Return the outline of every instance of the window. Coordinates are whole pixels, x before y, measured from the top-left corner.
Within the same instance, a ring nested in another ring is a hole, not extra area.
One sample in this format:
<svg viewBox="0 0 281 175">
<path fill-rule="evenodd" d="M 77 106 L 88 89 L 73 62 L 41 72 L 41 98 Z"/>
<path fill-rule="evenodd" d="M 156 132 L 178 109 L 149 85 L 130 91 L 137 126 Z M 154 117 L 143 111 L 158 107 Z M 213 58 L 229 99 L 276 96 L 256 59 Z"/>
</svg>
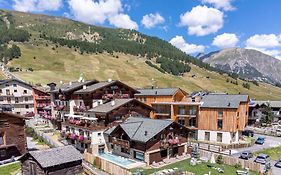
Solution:
<svg viewBox="0 0 281 175">
<path fill-rule="evenodd" d="M 29 109 L 29 105 L 25 105 L 25 108 L 28 109 Z"/>
<path fill-rule="evenodd" d="M 101 136 L 101 133 L 96 134 L 99 136 Z"/>
<path fill-rule="evenodd" d="M 28 101 L 28 97 L 23 98 L 26 100 L 24 101 Z"/>
<path fill-rule="evenodd" d="M 0 96 L 0 101 L 4 101 L 4 98 Z"/>
<path fill-rule="evenodd" d="M 111 144 L 111 149 L 114 149 L 114 144 Z"/>
<path fill-rule="evenodd" d="M 3 145 L 4 145 L 4 133 L 0 133 L 0 146 Z"/>
<path fill-rule="evenodd" d="M 195 97 L 192 97 L 192 102 L 196 102 L 196 101 Z"/>
<path fill-rule="evenodd" d="M 36 164 L 32 162 L 30 164 L 30 175 L 37 175 L 36 166 Z"/>
<path fill-rule="evenodd" d="M 218 119 L 217 122 L 217 127 L 218 129 L 222 129 L 223 127 L 223 120 L 222 119 Z"/>
<path fill-rule="evenodd" d="M 197 126 L 196 122 L 197 123 L 196 119 L 197 118 L 193 117 L 189 120 L 189 126 L 192 127 L 196 127 Z"/>
<path fill-rule="evenodd" d="M 218 111 L 218 118 L 222 118 L 223 116 L 223 111 Z"/>
<path fill-rule="evenodd" d="M 8 85 L 10 84 L 5 84 L 6 87 L 10 86 Z"/>
<path fill-rule="evenodd" d="M 18 97 L 15 97 L 15 103 L 19 103 L 19 101 Z"/>
<path fill-rule="evenodd" d="M 13 84 L 13 87 L 17 87 L 17 84 Z"/>
<path fill-rule="evenodd" d="M 210 132 L 205 132 L 205 141 L 210 141 Z"/>
<path fill-rule="evenodd" d="M 10 95 L 10 90 L 8 89 L 6 89 L 6 95 Z"/>
<path fill-rule="evenodd" d="M 27 94 L 27 90 L 24 90 L 23 93 L 26 94 Z"/>
<path fill-rule="evenodd" d="M 185 107 L 183 106 L 179 106 L 179 111 L 178 111 L 180 115 L 185 115 L 186 114 Z"/>
<path fill-rule="evenodd" d="M 144 153 L 140 152 L 134 151 L 134 158 L 141 161 L 144 161 Z"/>
<path fill-rule="evenodd" d="M 185 119 L 183 118 L 179 118 L 178 123 L 184 126 L 185 124 Z"/>
<path fill-rule="evenodd" d="M 14 92 L 17 93 L 17 89 L 14 89 Z"/>
<path fill-rule="evenodd" d="M 223 137 L 222 133 L 217 133 L 217 142 L 222 142 L 222 135 Z"/>
<path fill-rule="evenodd" d="M 145 97 L 143 97 L 143 101 L 146 102 L 147 102 L 147 98 Z"/>
<path fill-rule="evenodd" d="M 0 93 L 2 93 L 2 89 L 0 89 Z"/>
<path fill-rule="evenodd" d="M 4 150 L 0 150 L 0 158 L 5 158 L 7 156 L 6 149 L 2 149 Z"/>
</svg>

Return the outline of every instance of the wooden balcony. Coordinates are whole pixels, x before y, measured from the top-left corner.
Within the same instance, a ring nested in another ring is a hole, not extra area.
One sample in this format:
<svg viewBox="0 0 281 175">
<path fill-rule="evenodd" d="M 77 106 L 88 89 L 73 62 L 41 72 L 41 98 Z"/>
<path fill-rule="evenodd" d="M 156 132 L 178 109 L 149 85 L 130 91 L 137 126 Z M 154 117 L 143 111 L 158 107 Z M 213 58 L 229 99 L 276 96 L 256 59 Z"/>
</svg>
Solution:
<svg viewBox="0 0 281 175">
<path fill-rule="evenodd" d="M 112 138 L 112 143 L 117 145 L 121 145 L 119 146 L 129 149 L 130 147 L 130 142 L 126 140 L 116 138 Z"/>
<path fill-rule="evenodd" d="M 88 130 L 93 131 L 105 130 L 107 127 L 101 124 L 93 124 L 80 122 L 80 124 L 69 123 L 71 122 L 68 121 L 66 121 L 61 124 L 63 125 L 76 128 Z"/>
</svg>

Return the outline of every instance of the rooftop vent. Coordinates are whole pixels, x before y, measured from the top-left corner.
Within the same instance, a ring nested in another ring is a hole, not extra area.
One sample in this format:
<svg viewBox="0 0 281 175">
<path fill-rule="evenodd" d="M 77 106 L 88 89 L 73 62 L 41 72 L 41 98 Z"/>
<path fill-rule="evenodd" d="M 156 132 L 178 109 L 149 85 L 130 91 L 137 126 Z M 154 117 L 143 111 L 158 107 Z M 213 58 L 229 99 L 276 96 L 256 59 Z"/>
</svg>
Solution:
<svg viewBox="0 0 281 175">
<path fill-rule="evenodd" d="M 144 134 L 146 137 L 148 133 L 146 130 Z"/>
<path fill-rule="evenodd" d="M 228 107 L 232 104 L 229 102 L 228 105 Z"/>
<path fill-rule="evenodd" d="M 155 91 L 155 95 L 157 95 L 157 93 L 159 92 Z"/>
<path fill-rule="evenodd" d="M 111 106 L 114 106 L 115 104 L 115 100 L 112 100 L 111 102 Z"/>
</svg>

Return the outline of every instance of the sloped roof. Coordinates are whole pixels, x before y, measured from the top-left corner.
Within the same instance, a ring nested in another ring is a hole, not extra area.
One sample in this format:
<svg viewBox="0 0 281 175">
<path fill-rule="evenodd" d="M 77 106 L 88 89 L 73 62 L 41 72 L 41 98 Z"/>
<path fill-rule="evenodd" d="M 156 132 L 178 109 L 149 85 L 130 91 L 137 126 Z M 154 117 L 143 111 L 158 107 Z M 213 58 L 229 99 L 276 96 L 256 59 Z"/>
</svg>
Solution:
<svg viewBox="0 0 281 175">
<path fill-rule="evenodd" d="M 135 101 L 148 107 L 149 108 L 153 109 L 153 108 L 135 99 L 115 99 L 114 102 L 116 104 L 112 105 L 112 101 L 108 102 L 104 104 L 102 104 L 96 107 L 89 110 L 88 110 L 89 112 L 100 113 L 105 113 L 105 114 L 110 112 L 115 109 L 119 108 L 119 107 L 124 105 L 130 102 Z"/>
<path fill-rule="evenodd" d="M 126 133 L 130 138 L 132 140 L 143 142 L 145 143 L 163 130 L 169 126 L 174 122 L 170 120 L 150 119 L 151 118 L 136 117 L 129 117 L 124 123 L 120 124 L 120 126 Z"/>
<path fill-rule="evenodd" d="M 48 149 L 47 150 L 31 151 L 28 153 L 26 154 L 30 154 L 43 168 L 59 165 L 76 161 L 82 160 L 83 158 L 79 151 L 74 148 L 73 146 L 70 145 L 66 146 Z"/>
<path fill-rule="evenodd" d="M 8 112 L 1 112 L 0 110 L 0 118 L 5 117 L 9 117 L 23 119 L 29 119 L 31 118 L 21 115 Z"/>
<path fill-rule="evenodd" d="M 5 84 L 10 82 L 15 81 L 19 83 L 23 84 L 27 86 L 31 87 L 33 86 L 29 84 L 20 80 L 16 79 L 3 79 L 5 80 L 0 80 L 0 85 Z"/>
<path fill-rule="evenodd" d="M 243 102 L 247 102 L 248 100 L 248 95 L 244 95 L 236 94 L 238 95 L 220 94 L 208 94 L 210 95 L 205 95 L 202 99 L 203 104 L 202 104 L 201 108 L 238 108 L 240 103 Z"/>
<path fill-rule="evenodd" d="M 174 95 L 177 91 L 177 90 L 181 90 L 185 95 L 187 93 L 179 88 L 155 88 L 153 89 L 137 89 L 140 93 L 135 94 L 135 96 L 170 96 Z"/>
<path fill-rule="evenodd" d="M 56 88 L 55 90 L 51 90 L 51 92 L 59 92 L 61 90 L 62 92 L 66 92 L 78 90 L 81 88 L 85 85 L 91 85 L 98 82 L 95 80 L 89 80 L 82 82 L 77 82 L 79 81 L 71 82 L 69 85 L 69 83 L 67 84 L 63 84 L 57 87 Z"/>
<path fill-rule="evenodd" d="M 281 101 L 251 101 L 250 104 L 250 106 L 263 105 L 267 105 L 267 103 L 269 103 L 271 107 L 276 108 L 281 108 Z"/>
<path fill-rule="evenodd" d="M 114 81 L 103 81 L 89 86 L 88 85 L 86 89 L 81 89 L 75 92 L 75 94 L 77 94 L 90 93 L 105 87 L 108 86 L 112 85 L 116 83 L 121 84 L 124 86 L 125 86 L 130 89 L 134 90 L 136 92 L 138 91 L 129 86 L 117 80 L 112 80 Z"/>
</svg>

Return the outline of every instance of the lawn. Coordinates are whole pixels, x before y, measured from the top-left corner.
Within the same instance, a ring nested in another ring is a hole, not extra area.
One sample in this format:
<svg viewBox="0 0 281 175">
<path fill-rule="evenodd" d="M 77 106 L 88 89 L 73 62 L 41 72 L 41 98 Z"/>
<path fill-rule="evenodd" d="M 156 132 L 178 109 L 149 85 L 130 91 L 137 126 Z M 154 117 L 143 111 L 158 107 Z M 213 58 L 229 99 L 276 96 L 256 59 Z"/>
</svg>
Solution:
<svg viewBox="0 0 281 175">
<path fill-rule="evenodd" d="M 132 172 L 141 171 L 144 175 L 148 175 L 161 170 L 166 169 L 171 169 L 176 167 L 180 170 L 196 173 L 196 175 L 202 175 L 207 174 L 210 170 L 212 175 L 220 175 L 223 173 L 220 173 L 216 170 L 207 166 L 207 163 L 204 163 L 194 166 L 189 165 L 190 159 L 187 160 L 179 161 L 179 162 L 156 169 L 153 168 L 149 169 L 142 168 L 132 169 Z M 222 165 L 217 164 L 213 164 L 213 167 L 220 167 L 220 168 L 224 167 L 225 172 L 223 174 L 229 175 L 236 174 L 236 170 L 237 170 L 234 166 Z M 254 172 L 249 173 L 252 175 L 258 175 L 258 173 Z M 241 170 L 240 168 L 239 170 Z"/>
<path fill-rule="evenodd" d="M 21 166 L 20 168 L 20 163 L 18 162 L 14 162 L 16 163 L 12 163 L 4 166 L 0 166 L 0 174 L 3 175 L 9 175 L 13 174 L 17 171 L 20 170 Z"/>
<path fill-rule="evenodd" d="M 272 160 L 276 160 L 281 159 L 281 146 L 279 146 L 277 147 L 265 149 L 259 151 L 254 153 L 255 156 L 256 154 L 256 156 L 262 153 L 269 155 Z"/>
</svg>

